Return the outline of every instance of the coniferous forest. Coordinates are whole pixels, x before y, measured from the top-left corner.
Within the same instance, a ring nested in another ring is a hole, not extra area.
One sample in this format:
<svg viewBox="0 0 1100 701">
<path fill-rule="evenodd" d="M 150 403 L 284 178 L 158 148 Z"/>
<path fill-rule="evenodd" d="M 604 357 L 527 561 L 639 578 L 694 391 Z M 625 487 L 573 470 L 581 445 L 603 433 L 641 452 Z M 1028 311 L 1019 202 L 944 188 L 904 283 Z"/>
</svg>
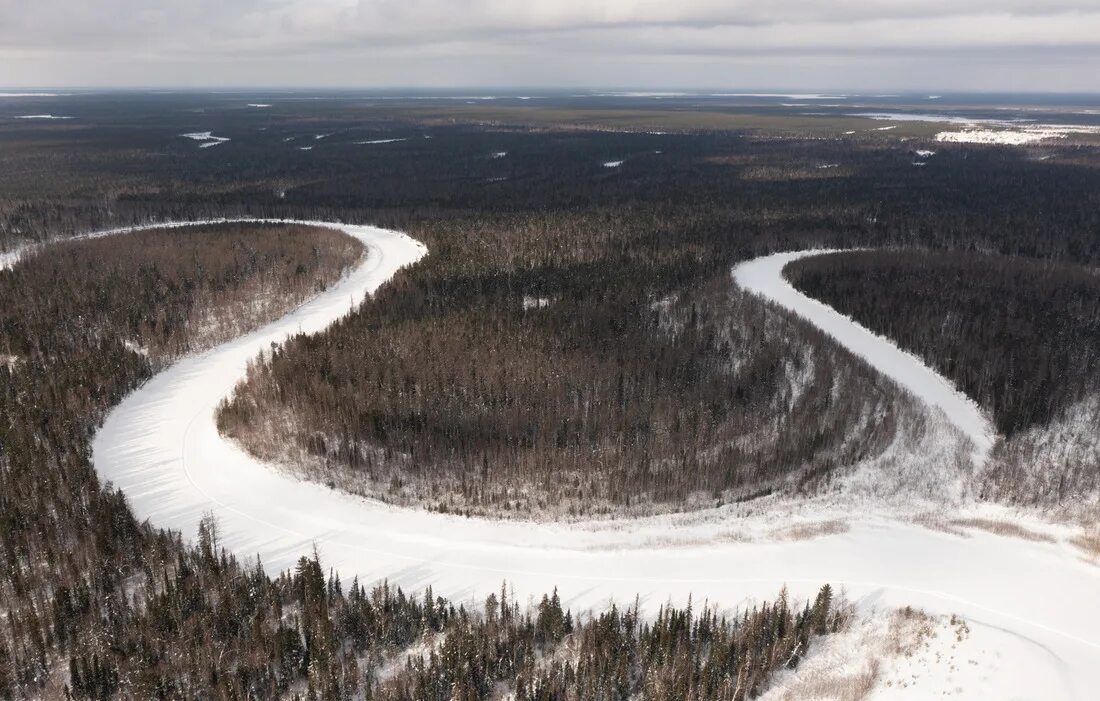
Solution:
<svg viewBox="0 0 1100 701">
<path fill-rule="evenodd" d="M 203 522 L 194 546 L 148 523 L 136 523 L 121 494 L 99 484 L 88 456 L 88 440 L 107 409 L 164 363 L 273 318 L 335 278 L 361 255 L 358 245 L 331 230 L 297 226 L 233 224 L 144 232 L 63 244 L 0 275 L 5 307 L 1 327 L 11 362 L 2 366 L 2 474 L 5 628 L 0 640 L 0 697 L 169 698 L 485 698 L 502 684 L 520 698 L 749 698 L 762 688 L 773 670 L 796 665 L 814 638 L 842 626 L 844 613 L 826 586 L 816 600 L 799 609 L 780 592 L 777 602 L 727 618 L 710 609 L 667 609 L 653 621 L 640 619 L 637 609 L 613 609 L 593 617 L 564 611 L 555 591 L 531 611 L 509 600 L 506 587 L 480 607 L 453 604 L 428 592 L 409 594 L 390 587 L 340 583 L 315 556 L 304 555 L 295 570 L 271 577 L 258 561 L 243 562 L 219 547 L 216 520 Z M 401 653 L 419 644 L 431 653 L 407 662 Z M 264 307 L 246 304 L 253 316 L 241 313 L 243 302 L 269 296 Z"/>
<path fill-rule="evenodd" d="M 76 234 L 116 226 L 240 216 L 372 223 L 402 229 L 431 251 L 332 329 L 265 352 L 218 414 L 222 432 L 300 477 L 407 506 L 494 518 L 607 518 L 699 509 L 771 495 L 813 496 L 914 429 L 911 399 L 806 323 L 733 287 L 730 267 L 759 253 L 809 247 L 882 247 L 885 251 L 810 258 L 787 271 L 799 286 L 919 353 L 990 409 L 1004 438 L 980 483 L 983 500 L 1049 504 L 1097 498 L 1100 471 L 1086 430 L 1095 414 L 1100 152 L 1092 142 L 1068 140 L 1026 149 L 932 143 L 926 130 L 882 132 L 862 119 L 800 132 L 762 111 L 751 128 L 719 128 L 670 110 L 661 134 L 633 112 L 609 125 L 582 120 L 565 107 L 537 120 L 509 110 L 473 117 L 448 107 L 305 100 L 290 107 L 248 111 L 224 96 L 135 94 L 84 96 L 65 106 L 75 119 L 43 124 L 11 119 L 14 107 L 0 106 L 0 253 L 39 247 L 0 276 L 0 698 L 748 699 L 846 625 L 849 605 L 827 585 L 808 603 L 776 590 L 772 601 L 729 612 L 698 601 L 646 614 L 629 600 L 597 611 L 569 610 L 564 589 L 527 604 L 503 588 L 485 601 L 454 600 L 378 582 L 342 581 L 316 552 L 304 552 L 292 571 L 270 572 L 254 556 L 221 548 L 216 518 L 194 533 L 175 533 L 136 519 L 122 493 L 98 479 L 89 440 L 113 405 L 165 366 L 274 319 L 333 282 L 365 255 L 359 244 L 334 231 L 299 225 L 219 224 L 66 242 Z M 208 128 L 230 140 L 207 149 L 180 135 Z M 1085 435 L 1066 461 L 1058 439 Z M 931 147 L 937 153 L 915 168 L 914 151 Z"/>
<path fill-rule="evenodd" d="M 1015 501 L 1055 503 L 1093 493 L 1100 484 L 1100 455 L 1093 446 L 1063 454 L 1057 471 L 1035 470 L 1035 463 L 1046 467 L 1043 453 L 1052 448 L 1042 444 L 1036 432 L 1056 421 L 1076 420 L 1078 430 L 1087 434 L 1094 431 L 1100 418 L 1092 403 L 1100 388 L 1100 279 L 1094 267 L 1056 261 L 960 252 L 875 251 L 813 257 L 792 263 L 785 272 L 796 286 L 925 358 L 993 414 L 997 429 L 1006 437 L 986 478 L 989 493 Z"/>
</svg>

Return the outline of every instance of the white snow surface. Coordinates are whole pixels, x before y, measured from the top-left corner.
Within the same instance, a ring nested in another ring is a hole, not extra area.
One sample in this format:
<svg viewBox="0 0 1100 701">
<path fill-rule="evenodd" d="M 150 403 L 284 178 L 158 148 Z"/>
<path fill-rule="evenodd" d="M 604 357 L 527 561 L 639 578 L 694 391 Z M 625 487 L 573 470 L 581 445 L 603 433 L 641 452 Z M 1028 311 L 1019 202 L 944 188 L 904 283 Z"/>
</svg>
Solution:
<svg viewBox="0 0 1100 701">
<path fill-rule="evenodd" d="M 1052 139 L 1064 139 L 1076 134 L 1100 134 L 1100 127 L 1084 125 L 1047 125 L 1038 124 L 1011 129 L 998 129 L 978 128 L 940 132 L 936 134 L 936 140 L 943 142 L 1012 145 L 1025 145 Z"/>
<path fill-rule="evenodd" d="M 801 293 L 787 281 L 782 272 L 786 265 L 796 260 L 810 256 L 843 251 L 825 250 L 807 250 L 774 254 L 754 259 L 736 266 L 733 275 L 738 285 L 805 318 L 876 369 L 931 407 L 944 413 L 949 421 L 963 432 L 973 444 L 973 457 L 977 467 L 984 465 L 994 442 L 995 430 L 986 412 L 945 378 L 914 355 L 900 349 L 890 340 L 874 333 L 828 306 Z"/>
<path fill-rule="evenodd" d="M 918 701 L 935 698 L 988 699 L 1061 699 L 1066 692 L 1065 671 L 1059 660 L 1033 642 L 997 626 L 943 616 L 884 611 L 857 621 L 849 630 L 823 638 L 796 669 L 780 671 L 760 701 L 827 700 L 864 698 L 853 692 L 872 679 L 876 682 L 873 697 L 879 701 Z M 1026 674 L 1021 674 L 1018 664 L 1027 664 Z"/>
<path fill-rule="evenodd" d="M 73 118 L 70 116 L 61 116 L 49 114 L 34 114 L 30 115 L 20 115 L 15 117 L 16 119 L 27 120 L 68 120 Z"/>
<path fill-rule="evenodd" d="M 927 528 L 865 510 L 853 510 L 849 527 L 812 539 L 738 540 L 737 531 L 754 527 L 729 506 L 697 514 L 584 524 L 506 523 L 398 508 L 297 480 L 262 464 L 219 436 L 213 419 L 217 404 L 244 375 L 249 359 L 295 332 L 318 333 L 405 267 L 425 255 L 425 246 L 400 233 L 370 227 L 306 222 L 345 231 L 368 246 L 367 261 L 319 296 L 279 320 L 245 336 L 179 362 L 145 383 L 112 411 L 93 440 L 93 463 L 102 478 L 122 490 L 137 517 L 194 537 L 200 519 L 209 512 L 218 518 L 221 544 L 246 559 L 258 554 L 269 573 L 286 569 L 314 548 L 346 581 L 357 574 L 365 583 L 382 579 L 414 591 L 431 584 L 439 595 L 475 601 L 508 582 L 522 602 L 559 586 L 565 604 L 576 610 L 639 599 L 646 612 L 670 600 L 682 605 L 689 596 L 730 608 L 770 599 L 786 584 L 794 597 L 811 597 L 824 581 L 844 590 L 863 612 L 909 605 L 942 614 L 956 613 L 1028 644 L 998 651 L 1007 674 L 1023 677 L 1038 669 L 1050 671 L 1046 698 L 1088 699 L 1100 685 L 1100 607 L 1095 606 L 1100 569 L 1084 563 L 1066 543 L 1025 541 L 978 531 L 965 536 Z M 829 317 L 825 305 L 807 306 L 784 289 L 782 256 L 740 265 L 737 277 L 747 285 L 802 309 L 813 322 Z M 814 517 L 812 504 L 794 507 L 783 521 L 761 520 L 755 527 L 772 529 Z M 897 359 L 878 340 L 867 351 Z M 854 324 L 836 315 L 829 324 Z M 788 261 L 806 253 L 784 254 Z"/>
<path fill-rule="evenodd" d="M 1100 134 L 1100 127 L 1089 125 L 1067 124 L 1037 124 L 1025 119 L 997 119 L 969 117 L 935 113 L 890 112 L 861 112 L 848 115 L 878 120 L 943 123 L 959 125 L 962 130 L 938 132 L 935 139 L 944 142 L 1014 145 L 1026 145 L 1045 140 L 1064 138 L 1074 134 Z M 882 127 L 877 130 L 887 130 L 894 127 Z"/>
<path fill-rule="evenodd" d="M 27 252 L 28 246 L 22 246 L 5 252 L 0 252 L 0 271 L 11 268 L 22 259 Z"/>
<path fill-rule="evenodd" d="M 219 145 L 231 140 L 226 137 L 221 137 L 215 136 L 209 131 L 204 132 L 195 132 L 182 134 L 179 136 L 199 142 L 199 148 L 207 148 Z"/>
<path fill-rule="evenodd" d="M 386 138 L 382 139 L 378 139 L 354 142 L 357 145 L 371 145 L 395 143 L 406 141 L 408 138 Z"/>
</svg>

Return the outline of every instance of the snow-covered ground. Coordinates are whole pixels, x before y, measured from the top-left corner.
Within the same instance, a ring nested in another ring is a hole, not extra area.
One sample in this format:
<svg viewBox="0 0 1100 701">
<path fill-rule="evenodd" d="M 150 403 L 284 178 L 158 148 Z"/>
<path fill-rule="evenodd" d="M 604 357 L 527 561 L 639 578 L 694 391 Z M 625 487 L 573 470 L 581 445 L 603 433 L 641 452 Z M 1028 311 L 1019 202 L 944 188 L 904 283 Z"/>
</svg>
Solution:
<svg viewBox="0 0 1100 701">
<path fill-rule="evenodd" d="M 209 131 L 204 132 L 197 132 L 181 134 L 180 136 L 199 142 L 200 148 L 207 148 L 219 145 L 231 140 L 226 137 L 221 137 L 215 136 Z"/>
<path fill-rule="evenodd" d="M 774 254 L 754 259 L 737 266 L 732 273 L 738 285 L 808 319 L 844 346 L 928 405 L 940 411 L 971 440 L 976 467 L 984 465 L 996 435 L 990 417 L 975 402 L 960 391 L 948 380 L 930 368 L 915 356 L 900 349 L 890 340 L 875 334 L 832 308 L 799 292 L 784 278 L 782 271 L 787 264 L 804 257 L 830 252 L 822 249 Z"/>
<path fill-rule="evenodd" d="M 1072 135 L 1100 134 L 1100 127 L 1081 125 L 1046 125 L 1037 124 L 1007 129 L 972 128 L 959 131 L 941 132 L 936 134 L 936 140 L 944 142 L 1014 145 L 1024 145 L 1052 139 L 1064 139 Z"/>
<path fill-rule="evenodd" d="M 70 116 L 62 116 L 50 114 L 33 114 L 29 115 L 20 115 L 15 117 L 16 119 L 27 120 L 68 120 L 73 118 Z"/>
<path fill-rule="evenodd" d="M 522 600 L 558 588 L 573 609 L 605 606 L 611 599 L 632 602 L 637 595 L 648 612 L 669 600 L 683 604 L 689 595 L 732 608 L 772 597 L 786 584 L 794 597 L 810 597 L 824 581 L 844 590 L 870 622 L 877 619 L 871 613 L 910 605 L 940 615 L 960 614 L 972 630 L 998 631 L 981 650 L 988 673 L 1026 698 L 1030 679 L 1050 680 L 1041 698 L 1088 699 L 1100 685 L 1100 608 L 1095 605 L 1100 569 L 1081 560 L 1074 548 L 1059 538 L 1029 540 L 999 535 L 982 528 L 930 528 L 867 510 L 840 512 L 838 522 L 820 522 L 823 512 L 811 503 L 792 503 L 780 520 L 773 514 L 741 518 L 741 505 L 694 514 L 592 524 L 503 523 L 397 508 L 299 481 L 262 464 L 219 436 L 213 419 L 217 404 L 243 376 L 249 359 L 291 334 L 320 332 L 400 270 L 426 254 L 424 246 L 402 234 L 370 227 L 328 224 L 361 240 L 370 251 L 366 262 L 328 290 L 275 323 L 209 351 L 183 359 L 133 392 L 111 413 L 93 441 L 93 461 L 102 478 L 123 490 L 138 517 L 192 536 L 205 513 L 217 515 L 222 544 L 246 558 L 258 554 L 269 573 L 285 569 L 314 547 L 345 578 L 380 579 L 414 590 L 427 586 L 455 599 L 480 599 L 508 581 Z M 864 331 L 823 305 L 791 299 L 782 278 L 782 258 L 769 257 L 740 269 L 737 278 L 785 303 L 841 338 L 857 339 Z M 944 413 L 981 437 L 985 425 L 951 394 L 950 385 L 932 374 L 927 398 L 945 403 Z M 924 665 L 923 699 L 951 691 L 956 684 L 950 660 L 932 654 Z M 872 361 L 906 378 L 912 359 L 891 352 L 885 339 L 872 339 L 865 348 Z"/>
<path fill-rule="evenodd" d="M 945 697 L 963 699 L 1061 699 L 1067 690 L 1066 669 L 1036 643 L 997 626 L 951 616 L 930 616 L 918 611 L 893 610 L 860 619 L 849 630 L 825 638 L 796 669 L 780 672 L 760 701 L 860 699 L 862 690 L 874 689 L 873 698 L 882 700 L 915 701 Z M 1025 675 L 1012 666 L 1023 660 L 1031 660 Z"/>
<path fill-rule="evenodd" d="M 941 123 L 959 125 L 962 129 L 955 131 L 944 131 L 936 134 L 936 140 L 943 142 L 1013 145 L 1025 145 L 1052 139 L 1063 139 L 1076 134 L 1100 134 L 1100 127 L 1089 125 L 1061 124 L 1037 124 L 1032 120 L 979 118 L 937 113 L 888 112 L 860 112 L 849 115 L 878 120 Z"/>
<path fill-rule="evenodd" d="M 522 308 L 525 310 L 549 308 L 554 300 L 550 298 L 524 295 L 522 299 Z"/>
<path fill-rule="evenodd" d="M 11 268 L 27 254 L 28 250 L 28 246 L 21 246 L 5 252 L 0 252 L 0 271 Z"/>
</svg>

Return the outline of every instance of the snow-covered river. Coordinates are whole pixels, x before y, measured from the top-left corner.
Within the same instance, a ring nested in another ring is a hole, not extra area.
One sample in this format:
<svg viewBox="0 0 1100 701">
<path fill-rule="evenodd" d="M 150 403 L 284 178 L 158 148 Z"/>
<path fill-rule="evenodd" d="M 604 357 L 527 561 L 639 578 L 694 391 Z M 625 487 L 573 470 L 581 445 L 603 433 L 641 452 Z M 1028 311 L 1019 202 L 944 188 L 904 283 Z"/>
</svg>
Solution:
<svg viewBox="0 0 1100 701">
<path fill-rule="evenodd" d="M 1024 541 L 979 531 L 960 536 L 880 516 L 852 514 L 848 530 L 807 540 L 766 539 L 742 542 L 730 535 L 739 525 L 729 511 L 718 509 L 689 520 L 665 517 L 602 524 L 503 523 L 397 508 L 295 480 L 256 461 L 219 436 L 213 419 L 217 404 L 244 375 L 248 359 L 293 333 L 321 331 L 400 270 L 426 255 L 425 246 L 400 233 L 364 226 L 325 224 L 354 236 L 369 248 L 367 261 L 338 284 L 285 317 L 253 333 L 173 365 L 131 394 L 111 413 L 93 441 L 94 464 L 102 478 L 123 490 L 138 517 L 192 537 L 204 513 L 216 514 L 222 544 L 243 557 L 259 555 L 269 573 L 288 568 L 316 546 L 327 565 L 335 567 L 345 581 L 381 579 L 415 590 L 431 584 L 437 593 L 456 599 L 481 599 L 507 581 L 522 600 L 558 588 L 569 607 L 601 607 L 611 600 L 633 602 L 636 595 L 649 611 L 666 601 L 706 600 L 730 607 L 772 597 L 786 584 L 795 596 L 811 596 L 824 581 L 844 589 L 863 611 L 906 605 L 966 616 L 987 657 L 972 667 L 977 671 L 955 679 L 946 665 L 917 691 L 964 686 L 967 697 L 982 698 L 1089 698 L 1100 686 L 1100 569 L 1084 562 L 1066 544 Z M 783 258 L 771 257 L 744 264 L 734 276 L 743 284 L 819 324 L 845 344 L 858 327 L 823 305 L 793 298 L 781 274 Z M 944 379 L 924 367 L 919 381 L 931 391 L 917 393 L 940 407 L 986 450 L 981 438 L 986 427 Z M 892 376 L 899 352 L 888 340 L 868 335 L 857 352 Z M 909 377 L 913 356 L 907 356 L 897 372 Z"/>
<path fill-rule="evenodd" d="M 902 350 L 887 339 L 877 335 L 825 304 L 800 293 L 782 276 L 785 266 L 796 260 L 814 255 L 838 252 L 830 250 L 805 250 L 763 256 L 737 265 L 733 272 L 735 282 L 743 288 L 776 303 L 810 321 L 877 370 L 893 380 L 934 409 L 943 412 L 949 422 L 961 430 L 972 442 L 974 462 L 979 465 L 985 462 L 994 442 L 995 430 L 989 417 L 975 402 L 960 391 L 949 381 L 914 355 Z"/>
</svg>

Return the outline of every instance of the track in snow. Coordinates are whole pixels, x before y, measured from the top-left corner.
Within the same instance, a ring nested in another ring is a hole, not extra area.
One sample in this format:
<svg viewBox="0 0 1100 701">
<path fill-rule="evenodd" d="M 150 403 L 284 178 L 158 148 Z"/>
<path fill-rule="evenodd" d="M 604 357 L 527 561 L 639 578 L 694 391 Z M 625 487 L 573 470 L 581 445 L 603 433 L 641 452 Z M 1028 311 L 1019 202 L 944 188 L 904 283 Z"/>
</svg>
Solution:
<svg viewBox="0 0 1100 701">
<path fill-rule="evenodd" d="M 942 613 L 960 613 L 974 624 L 1007 631 L 1034 643 L 1026 649 L 1038 652 L 1009 666 L 1021 673 L 987 681 L 984 696 L 1033 693 L 1048 698 L 1085 698 L 1100 685 L 1100 609 L 1094 605 L 1100 570 L 1081 563 L 1065 545 L 1019 541 L 983 533 L 964 538 L 892 520 L 856 516 L 847 532 L 807 541 L 757 543 L 731 542 L 713 537 L 723 526 L 737 528 L 722 512 L 685 531 L 699 537 L 699 545 L 664 547 L 658 541 L 684 534 L 667 519 L 647 519 L 611 527 L 495 522 L 393 507 L 296 480 L 263 465 L 219 436 L 213 419 L 217 404 L 244 375 L 248 359 L 293 333 L 321 331 L 427 249 L 403 234 L 369 227 L 328 224 L 361 240 L 369 250 L 367 262 L 338 284 L 285 317 L 253 333 L 176 363 L 127 397 L 109 416 L 93 442 L 93 459 L 100 476 L 122 490 L 138 517 L 192 537 L 205 513 L 217 515 L 222 545 L 245 558 L 258 554 L 270 573 L 288 568 L 316 545 L 326 564 L 335 567 L 345 580 L 357 575 L 366 582 L 384 578 L 409 590 L 432 585 L 437 593 L 456 599 L 485 597 L 507 580 L 521 600 L 560 588 L 565 602 L 574 609 L 604 606 L 610 599 L 631 602 L 637 597 L 648 611 L 669 600 L 682 603 L 690 596 L 731 607 L 771 597 L 785 584 L 798 597 L 812 596 L 824 581 L 842 587 L 865 608 L 911 605 Z"/>
</svg>

